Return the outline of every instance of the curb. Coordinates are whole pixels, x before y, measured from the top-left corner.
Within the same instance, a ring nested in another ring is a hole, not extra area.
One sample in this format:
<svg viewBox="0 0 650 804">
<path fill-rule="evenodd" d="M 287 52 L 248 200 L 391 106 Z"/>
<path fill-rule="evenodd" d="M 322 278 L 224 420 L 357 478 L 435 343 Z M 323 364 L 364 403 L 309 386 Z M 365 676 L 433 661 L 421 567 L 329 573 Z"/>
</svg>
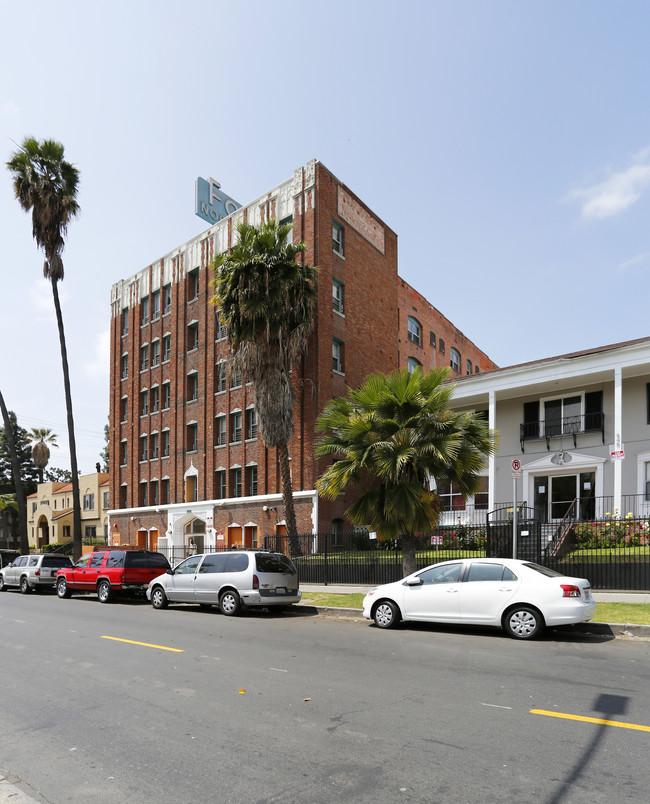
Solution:
<svg viewBox="0 0 650 804">
<path fill-rule="evenodd" d="M 638 637 L 650 639 L 650 625 L 642 625 L 622 623 L 603 623 L 591 622 L 579 623 L 566 627 L 585 634 L 594 634 L 617 637 Z M 334 615 L 348 618 L 363 619 L 362 609 L 354 609 L 338 607 L 331 607 L 297 604 L 290 609 L 301 616 Z"/>
</svg>

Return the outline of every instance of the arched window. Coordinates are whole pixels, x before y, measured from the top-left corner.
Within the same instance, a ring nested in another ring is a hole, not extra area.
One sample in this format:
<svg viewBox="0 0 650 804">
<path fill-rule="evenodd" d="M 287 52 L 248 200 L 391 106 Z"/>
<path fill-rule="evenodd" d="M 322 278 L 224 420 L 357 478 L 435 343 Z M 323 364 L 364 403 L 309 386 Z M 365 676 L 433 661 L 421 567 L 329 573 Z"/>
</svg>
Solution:
<svg viewBox="0 0 650 804">
<path fill-rule="evenodd" d="M 420 346 L 422 345 L 422 328 L 420 323 L 416 319 L 409 315 L 408 320 L 408 340 Z"/>
<path fill-rule="evenodd" d="M 408 357 L 408 370 L 410 374 L 413 374 L 417 369 L 422 370 L 422 364 L 416 359 L 412 357 Z"/>
<path fill-rule="evenodd" d="M 450 348 L 450 365 L 453 370 L 460 372 L 461 359 L 460 354 L 455 348 Z"/>
</svg>

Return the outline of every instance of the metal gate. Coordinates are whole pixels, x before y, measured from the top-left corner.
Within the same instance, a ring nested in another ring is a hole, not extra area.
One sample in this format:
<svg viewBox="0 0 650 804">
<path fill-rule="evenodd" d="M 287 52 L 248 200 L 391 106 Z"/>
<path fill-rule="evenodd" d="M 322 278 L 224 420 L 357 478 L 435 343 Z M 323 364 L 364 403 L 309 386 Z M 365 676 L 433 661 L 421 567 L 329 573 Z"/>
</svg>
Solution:
<svg viewBox="0 0 650 804">
<path fill-rule="evenodd" d="M 513 508 L 509 507 L 495 510 L 487 515 L 486 552 L 487 557 L 513 558 Z M 542 558 L 542 544 L 541 521 L 535 517 L 535 509 L 525 506 L 518 506 L 517 511 L 517 551 L 516 558 L 529 561 L 540 562 Z"/>
</svg>

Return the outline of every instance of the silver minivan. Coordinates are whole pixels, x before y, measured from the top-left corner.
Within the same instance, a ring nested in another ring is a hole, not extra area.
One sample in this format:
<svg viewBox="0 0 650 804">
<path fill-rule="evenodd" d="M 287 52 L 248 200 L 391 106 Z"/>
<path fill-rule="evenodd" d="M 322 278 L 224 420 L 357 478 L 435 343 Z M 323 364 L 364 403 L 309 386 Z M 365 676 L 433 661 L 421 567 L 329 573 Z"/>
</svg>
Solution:
<svg viewBox="0 0 650 804">
<path fill-rule="evenodd" d="M 152 580 L 145 593 L 155 609 L 165 608 L 170 602 L 195 603 L 203 606 L 218 605 L 222 613 L 228 615 L 238 614 L 243 607 L 280 607 L 298 603 L 301 598 L 297 570 L 289 558 L 283 554 L 254 550 L 234 550 L 222 552 L 194 555 L 184 560 L 172 569 Z"/>
<path fill-rule="evenodd" d="M 47 588 L 53 588 L 55 584 L 57 573 L 60 568 L 73 566 L 69 557 L 52 553 L 19 555 L 12 563 L 0 570 L 0 591 L 4 591 L 10 587 L 18 587 L 22 593 L 27 593 L 34 589 Z"/>
</svg>

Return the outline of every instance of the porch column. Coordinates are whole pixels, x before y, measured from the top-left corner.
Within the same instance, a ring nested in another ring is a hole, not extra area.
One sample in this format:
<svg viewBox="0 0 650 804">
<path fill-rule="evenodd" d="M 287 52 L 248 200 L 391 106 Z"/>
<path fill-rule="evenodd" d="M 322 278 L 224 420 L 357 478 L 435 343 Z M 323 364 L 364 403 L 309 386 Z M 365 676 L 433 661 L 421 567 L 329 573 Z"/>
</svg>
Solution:
<svg viewBox="0 0 650 804">
<path fill-rule="evenodd" d="M 488 511 L 493 511 L 495 507 L 496 464 L 496 455 L 492 454 L 488 460 Z M 489 390 L 489 397 L 488 413 L 489 423 L 489 427 L 492 431 L 496 429 L 496 395 L 494 390 Z"/>
<path fill-rule="evenodd" d="M 622 368 L 619 366 L 614 369 L 615 376 L 614 381 L 614 449 L 619 450 L 623 449 L 622 418 Z M 614 460 L 614 507 L 617 508 L 620 516 L 622 510 L 622 460 Z"/>
</svg>

